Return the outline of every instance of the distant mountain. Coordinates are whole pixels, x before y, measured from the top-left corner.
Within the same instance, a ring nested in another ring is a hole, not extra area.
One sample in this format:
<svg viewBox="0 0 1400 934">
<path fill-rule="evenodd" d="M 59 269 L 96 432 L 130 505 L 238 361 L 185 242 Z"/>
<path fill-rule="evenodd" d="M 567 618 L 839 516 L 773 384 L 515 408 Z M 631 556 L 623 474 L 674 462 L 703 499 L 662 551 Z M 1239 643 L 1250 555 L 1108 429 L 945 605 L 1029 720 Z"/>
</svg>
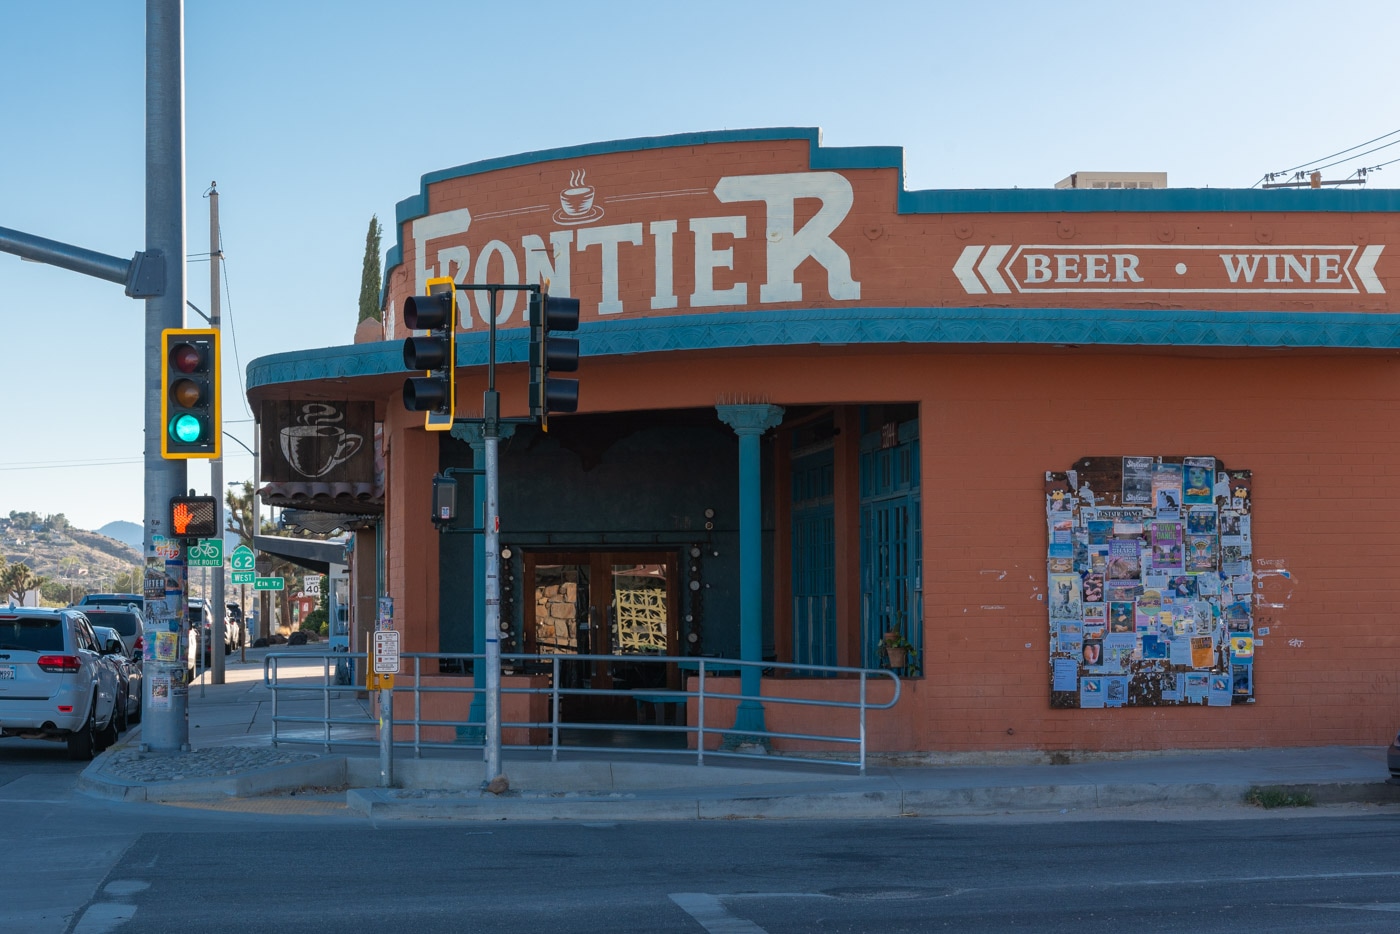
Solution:
<svg viewBox="0 0 1400 934">
<path fill-rule="evenodd" d="M 144 534 L 143 527 L 139 524 L 126 521 L 113 521 L 96 530 L 96 534 L 101 534 L 130 546 L 139 553 L 144 549 Z"/>
</svg>

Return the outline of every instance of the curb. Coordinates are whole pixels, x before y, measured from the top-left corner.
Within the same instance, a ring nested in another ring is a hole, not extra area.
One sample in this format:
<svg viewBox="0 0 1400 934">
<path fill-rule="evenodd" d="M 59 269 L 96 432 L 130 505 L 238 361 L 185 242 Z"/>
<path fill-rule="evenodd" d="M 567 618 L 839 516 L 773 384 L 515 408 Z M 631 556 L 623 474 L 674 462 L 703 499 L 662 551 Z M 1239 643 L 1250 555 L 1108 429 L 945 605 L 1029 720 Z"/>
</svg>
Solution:
<svg viewBox="0 0 1400 934">
<path fill-rule="evenodd" d="M 316 786 L 339 786 L 345 784 L 345 756 L 325 756 L 301 762 L 267 767 L 225 776 L 161 782 L 139 782 L 103 775 L 103 763 L 96 761 L 81 774 L 77 783 L 77 790 L 94 797 L 120 801 L 157 803 L 252 797 L 294 791 Z"/>
<path fill-rule="evenodd" d="M 1148 805 L 1186 807 L 1240 805 L 1254 783 L 1218 783 L 1168 784 L 1136 783 L 1120 785 L 1012 786 L 837 793 L 700 797 L 689 794 L 641 797 L 631 794 L 490 795 L 486 793 L 407 797 L 391 789 L 350 789 L 346 796 L 349 809 L 375 820 L 445 820 L 468 821 L 521 820 L 712 820 L 771 819 L 870 820 L 903 817 L 960 817 L 1059 811 L 1088 811 Z M 1267 786 L 1292 793 L 1307 793 L 1317 805 L 1400 803 L 1400 789 L 1380 782 L 1326 783 Z"/>
</svg>

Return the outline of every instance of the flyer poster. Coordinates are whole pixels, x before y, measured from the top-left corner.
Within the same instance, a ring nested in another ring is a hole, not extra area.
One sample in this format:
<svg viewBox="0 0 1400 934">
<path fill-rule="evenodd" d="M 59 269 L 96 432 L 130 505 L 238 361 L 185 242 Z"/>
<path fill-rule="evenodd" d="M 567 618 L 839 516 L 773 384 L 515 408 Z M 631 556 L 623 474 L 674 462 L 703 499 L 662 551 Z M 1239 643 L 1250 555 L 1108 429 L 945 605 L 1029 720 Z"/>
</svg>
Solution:
<svg viewBox="0 0 1400 934">
<path fill-rule="evenodd" d="M 152 678 L 152 706 L 156 709 L 169 709 L 171 705 L 170 697 L 171 691 L 171 679 L 167 676 L 159 675 Z"/>
<path fill-rule="evenodd" d="M 1185 544 L 1185 556 L 1186 570 L 1192 572 L 1213 571 L 1217 569 L 1217 554 L 1216 539 L 1214 535 L 1197 535 L 1187 534 Z"/>
<path fill-rule="evenodd" d="M 1113 633 L 1132 633 L 1134 629 L 1134 603 L 1125 601 L 1109 604 L 1108 632 Z"/>
<path fill-rule="evenodd" d="M 1214 503 L 1215 463 L 1214 458 L 1185 458 L 1185 482 L 1182 502 L 1187 505 L 1197 504 L 1206 505 Z"/>
<path fill-rule="evenodd" d="M 1194 535 L 1215 535 L 1217 531 L 1217 512 L 1215 506 L 1191 506 L 1186 513 L 1186 533 Z"/>
<path fill-rule="evenodd" d="M 1221 549 L 1221 562 L 1220 569 L 1222 573 L 1233 576 L 1243 575 L 1247 570 L 1246 561 L 1242 545 L 1222 544 Z"/>
<path fill-rule="evenodd" d="M 1213 673 L 1209 679 L 1209 706 L 1230 706 L 1233 700 L 1232 677 L 1227 673 Z"/>
<path fill-rule="evenodd" d="M 1086 603 L 1083 608 L 1083 623 L 1086 630 L 1092 627 L 1105 627 L 1107 622 L 1107 604 L 1101 603 Z"/>
<path fill-rule="evenodd" d="M 1254 656 L 1254 640 L 1252 636 L 1232 635 L 1230 641 L 1231 660 L 1233 665 L 1245 665 L 1252 664 Z"/>
<path fill-rule="evenodd" d="M 1101 604 L 1104 599 L 1104 587 L 1105 579 L 1103 574 L 1090 571 L 1083 576 L 1082 599 L 1085 604 Z"/>
<path fill-rule="evenodd" d="M 1078 674 L 1078 665 L 1075 659 L 1056 658 L 1053 662 L 1053 672 L 1052 691 L 1076 691 Z"/>
<path fill-rule="evenodd" d="M 1252 480 L 1248 471 L 1242 471 L 1229 474 L 1230 508 L 1243 514 L 1251 512 L 1251 490 Z"/>
<path fill-rule="evenodd" d="M 1113 528 L 1113 522 L 1108 520 L 1091 520 L 1086 523 L 1086 528 L 1089 545 L 1106 545 L 1112 536 Z"/>
<path fill-rule="evenodd" d="M 158 662 L 173 663 L 179 659 L 178 647 L 179 643 L 179 632 L 157 632 L 156 637 L 156 650 L 155 657 Z"/>
<path fill-rule="evenodd" d="M 1171 665 L 1186 667 L 1192 667 L 1191 647 L 1188 638 L 1178 638 L 1170 641 L 1168 652 L 1168 660 Z"/>
<path fill-rule="evenodd" d="M 1103 644 L 1103 663 L 1106 669 L 1120 672 L 1124 671 L 1137 650 L 1137 637 L 1133 634 L 1111 634 L 1105 637 Z"/>
<path fill-rule="evenodd" d="M 1082 597 L 1081 580 L 1078 574 L 1050 574 L 1050 619 L 1082 619 Z"/>
<path fill-rule="evenodd" d="M 1209 683 L 1209 675 L 1205 673 L 1185 673 L 1184 678 L 1184 696 L 1187 701 L 1205 701 L 1208 695 Z"/>
<path fill-rule="evenodd" d="M 1101 640 L 1085 640 L 1082 642 L 1081 655 L 1082 661 L 1085 666 L 1092 668 L 1097 668 L 1103 665 L 1103 648 Z"/>
<path fill-rule="evenodd" d="M 1180 507 L 1183 485 L 1183 466 L 1178 464 L 1157 463 L 1152 466 L 1152 476 L 1151 483 L 1152 497 L 1151 502 L 1157 510 L 1174 511 Z"/>
<path fill-rule="evenodd" d="M 1141 575 L 1141 562 L 1139 550 L 1140 541 L 1134 540 L 1114 540 L 1109 545 L 1108 580 L 1138 580 Z"/>
<path fill-rule="evenodd" d="M 1084 709 L 1101 708 L 1105 705 L 1103 689 L 1103 679 L 1099 677 L 1086 677 L 1080 679 L 1080 707 Z"/>
<path fill-rule="evenodd" d="M 1184 561 L 1183 546 L 1181 542 L 1163 542 L 1152 545 L 1151 554 L 1151 569 L 1156 572 L 1182 572 L 1184 568 Z"/>
<path fill-rule="evenodd" d="M 1122 473 L 1122 504 L 1127 505 L 1152 505 L 1153 457 L 1124 457 Z"/>
<path fill-rule="evenodd" d="M 1103 678 L 1105 706 L 1110 707 L 1121 707 L 1126 703 L 1128 692 L 1128 678 L 1121 676 L 1112 676 Z"/>
<path fill-rule="evenodd" d="M 1213 639 L 1210 635 L 1198 635 L 1190 638 L 1191 654 L 1191 664 L 1194 669 L 1207 669 L 1213 666 L 1215 659 Z"/>
<path fill-rule="evenodd" d="M 1233 693 L 1237 696 L 1250 696 L 1253 692 L 1253 670 L 1251 666 L 1232 666 Z"/>
</svg>

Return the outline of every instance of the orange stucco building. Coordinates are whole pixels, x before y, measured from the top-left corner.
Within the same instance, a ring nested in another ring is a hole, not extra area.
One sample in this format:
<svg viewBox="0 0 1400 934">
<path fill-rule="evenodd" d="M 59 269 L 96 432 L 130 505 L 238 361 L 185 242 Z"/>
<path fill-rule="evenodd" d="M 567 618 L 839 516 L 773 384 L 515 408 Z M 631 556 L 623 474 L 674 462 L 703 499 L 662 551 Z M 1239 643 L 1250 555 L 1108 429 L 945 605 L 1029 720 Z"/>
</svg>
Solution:
<svg viewBox="0 0 1400 934">
<path fill-rule="evenodd" d="M 1400 235 L 1400 199 L 1394 191 L 1084 190 L 905 191 L 899 148 L 822 148 L 815 130 L 783 128 L 616 141 L 509 157 L 431 173 L 400 207 L 386 274 L 383 340 L 259 359 L 248 366 L 249 399 L 265 413 L 351 404 L 373 414 L 374 478 L 359 485 L 263 473 L 274 504 L 357 516 L 357 626 L 371 628 L 377 597 L 388 596 L 407 651 L 472 652 L 482 639 L 481 546 L 466 526 L 441 532 L 432 519 L 431 477 L 480 462 L 480 428 L 431 431 L 402 405 L 401 302 L 441 275 L 463 284 L 538 284 L 582 301 L 580 410 L 538 426 L 510 425 L 501 446 L 502 639 L 505 652 L 639 652 L 741 658 L 749 630 L 764 658 L 790 664 L 886 667 L 885 633 L 903 635 L 913 648 L 899 705 L 870 721 L 871 749 L 910 754 L 1385 743 L 1400 720 L 1400 638 L 1394 630 L 1400 445 L 1387 430 L 1400 408 L 1400 275 L 1392 239 Z M 528 414 L 526 296 L 506 292 L 497 312 L 496 383 L 505 417 Z M 479 418 L 486 381 L 488 306 L 463 291 L 455 376 L 457 416 Z M 763 692 L 839 696 L 850 679 L 776 675 L 763 681 Z M 264 468 L 276 453 L 286 415 L 263 415 Z M 610 670 L 613 687 L 652 687 L 622 665 Z M 651 610 L 649 630 L 623 604 L 640 594 Z M 769 717 L 770 730 L 800 723 L 802 708 Z M 572 716 L 607 718 L 605 707 L 577 707 Z"/>
</svg>

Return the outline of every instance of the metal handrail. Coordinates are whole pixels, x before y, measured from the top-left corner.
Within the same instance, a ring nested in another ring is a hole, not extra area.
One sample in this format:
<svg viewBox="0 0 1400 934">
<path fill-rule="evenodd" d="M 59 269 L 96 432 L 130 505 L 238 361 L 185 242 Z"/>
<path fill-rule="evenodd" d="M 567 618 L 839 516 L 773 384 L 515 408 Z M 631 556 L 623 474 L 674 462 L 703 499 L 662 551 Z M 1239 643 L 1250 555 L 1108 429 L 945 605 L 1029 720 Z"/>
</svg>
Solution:
<svg viewBox="0 0 1400 934">
<path fill-rule="evenodd" d="M 551 714 L 548 721 L 502 721 L 502 730 L 550 730 L 549 745 L 510 744 L 512 748 L 550 751 L 551 761 L 557 761 L 561 749 L 584 752 L 632 752 L 691 755 L 693 750 L 560 745 L 560 730 L 693 734 L 696 763 L 704 766 L 706 756 L 721 758 L 768 758 L 768 740 L 782 739 L 857 746 L 855 761 L 782 754 L 772 759 L 856 767 L 864 775 L 867 756 L 867 711 L 890 709 L 901 699 L 902 681 L 892 670 L 691 656 L 535 654 L 502 653 L 502 663 L 516 668 L 532 665 L 550 673 L 550 685 L 543 687 L 502 686 L 502 695 L 547 695 Z M 856 735 L 742 729 L 707 723 L 707 702 L 754 699 L 748 694 L 708 690 L 710 666 L 722 667 L 726 675 L 735 676 L 745 668 L 814 673 L 829 685 L 833 674 L 859 678 L 857 700 L 790 697 L 760 693 L 758 699 L 767 704 L 858 710 Z M 368 658 L 366 653 L 272 652 L 264 658 L 264 682 L 272 689 L 272 743 L 320 743 L 328 752 L 332 746 L 379 746 L 378 740 L 332 735 L 332 727 L 375 728 L 379 722 L 371 718 L 331 717 L 330 692 L 347 688 L 333 683 L 331 661 Z M 396 684 L 394 692 L 413 694 L 412 719 L 395 725 L 412 726 L 412 741 L 395 741 L 395 747 L 412 749 L 416 758 L 426 749 L 481 749 L 483 741 L 434 742 L 423 738 L 424 727 L 449 727 L 484 730 L 482 721 L 423 719 L 423 695 L 436 693 L 485 694 L 472 680 L 461 685 L 423 684 L 423 660 L 483 661 L 484 655 L 472 653 L 402 653 L 402 660 L 412 660 L 411 671 Z M 563 698 L 573 696 L 625 696 L 641 702 L 679 704 L 696 700 L 697 724 L 658 723 L 654 725 L 619 723 L 563 723 L 560 713 Z M 677 665 L 695 673 L 694 689 L 562 687 L 562 669 L 564 663 L 626 663 Z M 279 708 L 280 691 L 320 691 L 325 698 L 321 717 L 286 715 Z M 303 662 L 315 659 L 322 661 L 319 683 L 289 683 L 278 678 L 280 660 Z M 283 724 L 319 724 L 322 728 L 319 740 L 278 735 Z M 871 703 L 868 691 L 870 678 L 886 678 L 893 682 L 893 694 L 887 702 Z M 719 749 L 706 750 L 706 738 L 718 734 L 724 737 Z M 752 751 L 741 748 L 743 743 L 754 743 Z"/>
</svg>

